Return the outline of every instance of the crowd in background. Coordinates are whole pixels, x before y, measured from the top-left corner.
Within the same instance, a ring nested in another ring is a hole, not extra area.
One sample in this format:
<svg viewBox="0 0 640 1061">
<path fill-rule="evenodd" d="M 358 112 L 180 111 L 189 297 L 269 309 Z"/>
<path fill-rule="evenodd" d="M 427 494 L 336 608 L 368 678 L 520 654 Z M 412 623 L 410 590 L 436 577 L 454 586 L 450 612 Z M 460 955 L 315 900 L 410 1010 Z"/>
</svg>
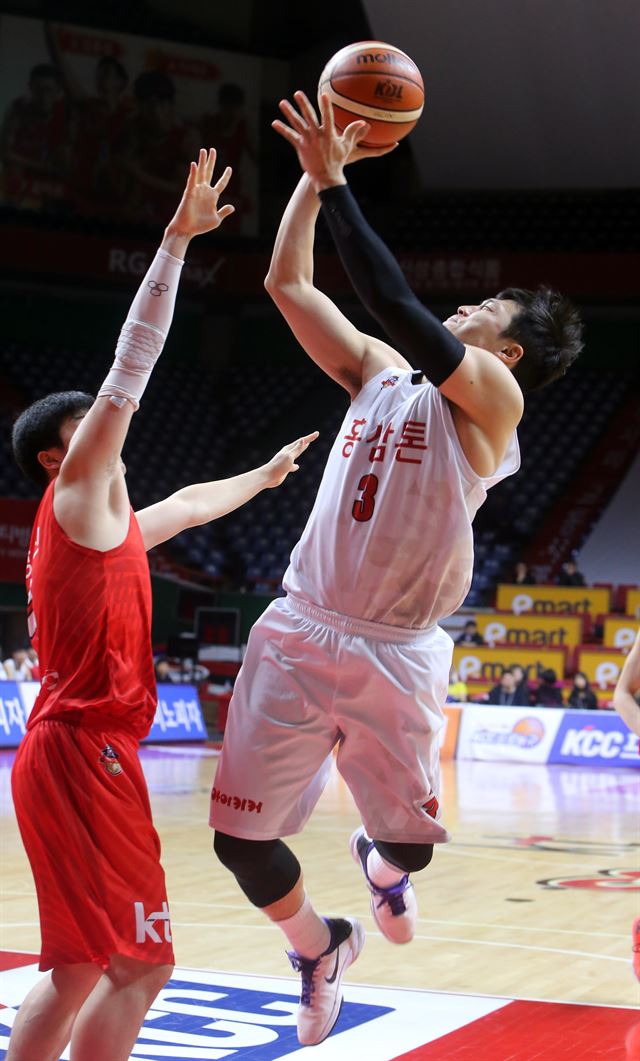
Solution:
<svg viewBox="0 0 640 1061">
<path fill-rule="evenodd" d="M 586 675 L 582 672 L 576 672 L 571 688 L 563 690 L 556 673 L 552 668 L 542 670 L 535 685 L 531 684 L 523 667 L 517 664 L 502 669 L 500 680 L 491 690 L 476 697 L 470 697 L 469 686 L 460 677 L 455 668 L 450 669 L 447 702 L 479 702 L 499 706 L 531 706 L 554 707 L 567 706 L 581 710 L 598 708 L 598 701 Z"/>
<path fill-rule="evenodd" d="M 40 673 L 37 652 L 31 647 L 16 648 L 8 658 L 2 660 L 3 653 L 0 648 L 0 680 L 15 681 L 19 682 L 40 680 Z"/>
</svg>

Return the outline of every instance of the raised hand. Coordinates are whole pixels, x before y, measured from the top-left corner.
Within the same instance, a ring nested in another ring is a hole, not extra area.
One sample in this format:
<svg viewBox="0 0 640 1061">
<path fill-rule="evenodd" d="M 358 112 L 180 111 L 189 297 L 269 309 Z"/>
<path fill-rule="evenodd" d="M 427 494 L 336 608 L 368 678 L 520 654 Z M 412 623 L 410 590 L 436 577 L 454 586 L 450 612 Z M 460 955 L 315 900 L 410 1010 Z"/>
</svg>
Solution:
<svg viewBox="0 0 640 1061">
<path fill-rule="evenodd" d="M 362 158 L 382 156 L 395 148 L 396 144 L 380 148 L 364 148 L 358 144 L 366 135 L 369 126 L 364 120 L 357 120 L 349 124 L 343 133 L 339 133 L 335 126 L 332 106 L 328 94 L 322 93 L 319 98 L 320 121 L 313 106 L 302 91 L 298 91 L 293 94 L 298 110 L 287 100 L 281 100 L 279 107 L 289 124 L 277 119 L 272 123 L 272 127 L 295 148 L 302 168 L 308 175 L 317 191 L 333 185 L 345 183 L 343 171 L 345 165 Z"/>
<path fill-rule="evenodd" d="M 269 487 L 275 487 L 280 485 L 290 473 L 299 470 L 299 466 L 296 461 L 312 442 L 317 439 L 319 432 L 315 431 L 285 446 L 273 456 L 266 466 L 269 477 Z"/>
<path fill-rule="evenodd" d="M 234 212 L 235 206 L 228 204 L 218 208 L 219 198 L 226 188 L 232 173 L 231 167 L 227 167 L 215 184 L 211 185 L 216 159 L 216 151 L 212 147 L 208 152 L 204 149 L 200 149 L 198 162 L 191 162 L 186 187 L 176 212 L 166 231 L 174 236 L 189 239 L 197 235 L 206 233 L 219 227 L 223 220 Z"/>
</svg>

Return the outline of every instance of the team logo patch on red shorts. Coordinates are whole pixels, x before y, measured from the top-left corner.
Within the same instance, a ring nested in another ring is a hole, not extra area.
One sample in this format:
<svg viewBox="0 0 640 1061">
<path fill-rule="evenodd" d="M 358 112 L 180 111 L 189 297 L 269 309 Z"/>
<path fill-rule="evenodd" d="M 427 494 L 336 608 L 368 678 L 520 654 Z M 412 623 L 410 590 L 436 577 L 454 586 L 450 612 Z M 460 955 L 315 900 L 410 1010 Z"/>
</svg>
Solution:
<svg viewBox="0 0 640 1061">
<path fill-rule="evenodd" d="M 119 762 L 119 756 L 110 745 L 105 745 L 101 753 L 99 761 L 104 767 L 107 773 L 113 776 L 117 776 L 123 772 L 121 764 Z"/>
</svg>

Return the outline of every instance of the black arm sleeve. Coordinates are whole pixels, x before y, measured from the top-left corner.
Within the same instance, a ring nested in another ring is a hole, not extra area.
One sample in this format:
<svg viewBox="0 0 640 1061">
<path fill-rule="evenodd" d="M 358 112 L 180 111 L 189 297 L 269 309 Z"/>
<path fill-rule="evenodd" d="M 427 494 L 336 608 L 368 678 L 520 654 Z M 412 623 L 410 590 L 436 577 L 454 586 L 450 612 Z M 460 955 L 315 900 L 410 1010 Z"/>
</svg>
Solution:
<svg viewBox="0 0 640 1061">
<path fill-rule="evenodd" d="M 456 369 L 465 355 L 465 348 L 417 298 L 411 290 L 397 262 L 381 239 L 370 228 L 348 186 L 340 185 L 319 192 L 324 215 L 344 267 L 355 291 L 368 312 L 378 321 L 393 343 L 398 345 L 413 365 L 421 370 L 435 386 L 440 386 Z"/>
</svg>

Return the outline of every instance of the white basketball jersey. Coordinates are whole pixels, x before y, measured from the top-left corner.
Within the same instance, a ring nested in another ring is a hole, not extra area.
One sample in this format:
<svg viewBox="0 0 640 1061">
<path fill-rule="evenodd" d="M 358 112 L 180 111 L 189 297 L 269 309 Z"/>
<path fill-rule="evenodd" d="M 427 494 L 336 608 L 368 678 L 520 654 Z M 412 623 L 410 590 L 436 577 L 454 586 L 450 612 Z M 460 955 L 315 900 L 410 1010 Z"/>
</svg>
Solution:
<svg viewBox="0 0 640 1061">
<path fill-rule="evenodd" d="M 282 584 L 287 592 L 308 602 L 347 616 L 408 628 L 426 628 L 458 609 L 469 591 L 473 565 L 472 521 L 490 487 L 517 471 L 521 460 L 515 431 L 504 460 L 493 476 L 483 479 L 473 471 L 461 448 L 448 402 L 431 383 L 414 384 L 412 372 L 391 367 L 380 372 L 363 387 L 350 406 L 331 451 L 312 512 L 302 536 L 294 550 Z"/>
</svg>

